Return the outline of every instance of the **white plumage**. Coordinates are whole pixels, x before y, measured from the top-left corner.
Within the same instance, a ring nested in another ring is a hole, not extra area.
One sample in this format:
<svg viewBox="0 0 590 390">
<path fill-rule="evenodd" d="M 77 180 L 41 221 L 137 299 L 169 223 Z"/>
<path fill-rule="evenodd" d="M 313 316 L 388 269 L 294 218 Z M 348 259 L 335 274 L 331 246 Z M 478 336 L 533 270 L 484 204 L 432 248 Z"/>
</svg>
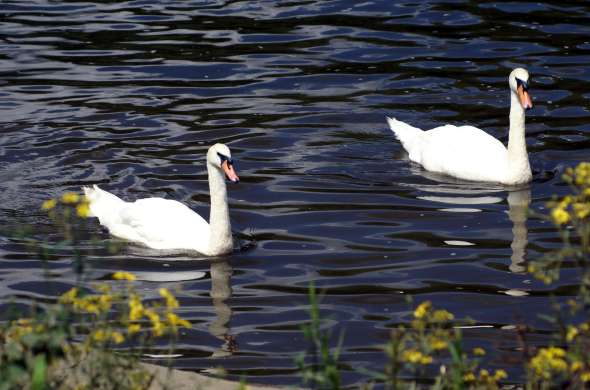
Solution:
<svg viewBox="0 0 590 390">
<path fill-rule="evenodd" d="M 198 214 L 185 205 L 177 201 L 160 198 L 148 198 L 127 202 L 97 186 L 82 188 L 89 202 L 91 214 L 99 219 L 100 224 L 106 227 L 113 236 L 139 243 L 154 249 L 170 250 L 179 249 L 193 250 L 206 255 L 213 256 L 231 252 L 233 247 L 227 200 L 224 172 L 230 180 L 235 182 L 239 180 L 233 169 L 230 151 L 225 145 L 217 144 L 208 149 L 207 160 L 211 198 L 211 224 Z"/>
<path fill-rule="evenodd" d="M 407 152 L 410 160 L 420 164 L 426 170 L 440 173 L 467 180 L 513 184 L 526 183 L 532 179 L 526 146 L 524 123 L 525 118 L 524 110 L 532 107 L 527 85 L 529 78 L 528 71 L 518 67 L 510 74 L 509 81 L 511 96 L 510 126 L 508 147 L 504 146 L 500 141 L 484 131 L 472 126 L 462 126 L 446 125 L 424 131 L 393 118 L 387 118 L 388 124 Z"/>
</svg>

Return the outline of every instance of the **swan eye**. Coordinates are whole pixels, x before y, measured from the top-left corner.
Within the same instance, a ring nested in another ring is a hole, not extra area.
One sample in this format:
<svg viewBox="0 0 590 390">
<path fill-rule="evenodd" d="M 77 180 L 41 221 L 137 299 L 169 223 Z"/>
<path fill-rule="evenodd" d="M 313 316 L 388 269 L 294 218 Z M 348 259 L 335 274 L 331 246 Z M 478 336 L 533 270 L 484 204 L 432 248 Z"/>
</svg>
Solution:
<svg viewBox="0 0 590 390">
<path fill-rule="evenodd" d="M 518 78 L 516 78 L 517 87 L 522 86 L 523 90 L 526 91 L 528 90 L 528 83 Z"/>
<path fill-rule="evenodd" d="M 219 158 L 220 158 L 220 165 L 222 165 L 224 161 L 227 161 L 229 165 L 233 165 L 233 160 L 224 155 L 220 153 L 217 153 Z"/>
</svg>

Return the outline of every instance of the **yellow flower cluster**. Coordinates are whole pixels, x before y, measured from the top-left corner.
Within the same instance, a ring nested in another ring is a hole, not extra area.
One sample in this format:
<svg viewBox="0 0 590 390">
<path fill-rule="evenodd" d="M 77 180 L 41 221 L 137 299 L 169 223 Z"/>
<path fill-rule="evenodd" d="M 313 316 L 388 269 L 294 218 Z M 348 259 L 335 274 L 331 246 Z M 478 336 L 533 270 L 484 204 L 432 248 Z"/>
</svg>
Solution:
<svg viewBox="0 0 590 390">
<path fill-rule="evenodd" d="M 586 162 L 582 162 L 574 168 L 567 168 L 563 176 L 564 181 L 570 184 L 581 187 L 590 187 L 590 163 Z"/>
<path fill-rule="evenodd" d="M 132 281 L 136 280 L 136 276 L 131 273 L 122 271 L 118 271 L 113 274 L 113 279 L 118 280 L 123 280 Z"/>
<path fill-rule="evenodd" d="M 403 351 L 402 356 L 402 360 L 403 360 L 409 363 L 416 364 L 426 365 L 432 363 L 433 360 L 431 356 L 426 355 L 419 351 L 415 349 L 411 349 Z"/>
<path fill-rule="evenodd" d="M 35 330 L 33 324 L 31 320 L 27 318 L 22 318 L 24 319 L 19 319 L 11 322 L 11 326 L 9 327 L 7 331 L 4 335 L 5 341 L 17 341 L 26 335 L 34 332 Z"/>
<path fill-rule="evenodd" d="M 454 318 L 453 314 L 445 310 L 433 310 L 431 301 L 425 301 L 420 304 L 414 311 L 413 315 L 416 320 L 430 322 L 438 322 L 440 323 L 452 321 Z"/>
<path fill-rule="evenodd" d="M 414 313 L 414 317 L 417 319 L 421 319 L 425 317 L 428 314 L 432 307 L 432 305 L 430 301 L 426 301 L 422 303 L 415 309 Z"/>
<path fill-rule="evenodd" d="M 149 320 L 153 335 L 157 337 L 161 336 L 169 330 L 176 334 L 178 327 L 184 327 L 189 328 L 192 326 L 190 322 L 178 316 L 173 310 L 179 307 L 179 303 L 172 293 L 168 289 L 162 288 L 158 291 L 165 300 L 166 304 L 165 316 L 161 316 L 154 307 L 145 307 L 141 301 L 140 297 L 135 293 L 131 293 L 128 301 L 129 313 L 129 323 L 127 327 L 128 333 L 133 334 L 141 331 L 141 319 L 145 317 Z"/>
<path fill-rule="evenodd" d="M 529 362 L 530 367 L 536 376 L 548 380 L 556 373 L 562 373 L 567 371 L 568 365 L 565 359 L 566 353 L 564 349 L 557 347 L 540 348 L 536 354 Z"/>
<path fill-rule="evenodd" d="M 586 383 L 590 382 L 590 367 L 588 367 L 584 357 L 574 353 L 569 355 L 564 349 L 557 347 L 540 348 L 536 355 L 529 361 L 529 367 L 536 378 L 546 381 L 552 381 L 556 375 L 560 374 L 566 377 L 570 377 L 575 374 L 581 382 Z M 572 341 L 579 336 L 582 326 L 578 329 L 570 326 L 566 337 L 568 341 Z M 585 329 L 584 331 L 589 331 L 588 323 L 582 324 Z"/>
<path fill-rule="evenodd" d="M 94 331 L 91 335 L 92 340 L 99 343 L 103 343 L 107 342 L 112 341 L 116 344 L 120 344 L 124 342 L 125 338 L 120 332 L 112 330 L 107 330 L 99 329 Z"/>
<path fill-rule="evenodd" d="M 126 327 L 128 335 L 132 335 L 142 330 L 142 320 L 147 319 L 150 325 L 149 330 L 156 338 L 168 332 L 175 333 L 179 327 L 191 328 L 190 322 L 180 317 L 173 311 L 179 307 L 178 301 L 168 289 L 162 288 L 158 291 L 165 301 L 164 313 L 160 314 L 158 309 L 162 305 L 156 304 L 145 306 L 142 302 L 140 297 L 129 284 L 126 298 L 122 295 L 113 295 L 109 286 L 105 284 L 98 286 L 99 294 L 88 294 L 81 296 L 78 288 L 72 288 L 60 297 L 60 303 L 70 305 L 75 311 L 97 315 L 106 315 L 117 302 L 124 302 L 128 311 L 123 311 L 122 321 L 120 325 Z M 120 332 L 109 329 L 100 329 L 92 332 L 91 339 L 97 342 L 111 341 L 118 344 L 124 342 L 124 337 Z M 132 281 L 136 279 L 133 274 L 121 271 L 113 274 L 113 279 Z"/>
<path fill-rule="evenodd" d="M 498 381 L 502 380 L 507 378 L 508 376 L 505 370 L 500 369 L 495 371 L 492 376 L 487 369 L 481 369 L 477 376 L 472 372 L 466 373 L 463 377 L 464 382 L 472 384 L 477 384 L 476 388 L 498 388 Z"/>
<path fill-rule="evenodd" d="M 179 304 L 176 298 L 172 295 L 168 289 L 164 288 L 160 288 L 159 290 L 159 294 L 166 300 L 166 307 L 169 309 L 175 309 L 179 307 Z"/>
<path fill-rule="evenodd" d="M 428 341 L 430 346 L 433 350 L 443 350 L 447 348 L 448 346 L 448 342 L 442 338 L 435 336 L 431 336 Z"/>
<path fill-rule="evenodd" d="M 555 200 L 547 204 L 550 209 L 550 216 L 552 220 L 556 225 L 560 226 L 570 222 L 579 222 L 586 219 L 590 216 L 590 163 L 584 162 L 573 168 L 568 168 L 563 176 L 563 180 L 574 188 L 574 195 L 568 195 L 559 200 Z"/>
<path fill-rule="evenodd" d="M 64 205 L 71 206 L 75 207 L 77 215 L 82 218 L 87 218 L 91 213 L 88 201 L 86 197 L 73 192 L 66 192 L 58 199 L 50 199 L 43 202 L 41 208 L 42 210 L 49 211 L 53 209 L 60 203 Z"/>
<path fill-rule="evenodd" d="M 75 310 L 82 312 L 90 313 L 98 316 L 106 313 L 111 309 L 113 302 L 113 297 L 109 291 L 102 294 L 90 294 L 82 296 L 78 296 L 79 292 L 78 288 L 74 287 L 60 297 L 60 303 L 71 305 Z"/>
</svg>

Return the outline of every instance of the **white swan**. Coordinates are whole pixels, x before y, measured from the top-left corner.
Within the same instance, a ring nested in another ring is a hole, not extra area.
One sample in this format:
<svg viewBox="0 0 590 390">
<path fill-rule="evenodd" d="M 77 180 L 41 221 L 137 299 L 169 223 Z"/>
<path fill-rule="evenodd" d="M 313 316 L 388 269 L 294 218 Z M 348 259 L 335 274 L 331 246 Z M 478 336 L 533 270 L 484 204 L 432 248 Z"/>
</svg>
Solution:
<svg viewBox="0 0 590 390">
<path fill-rule="evenodd" d="M 82 187 L 89 202 L 91 215 L 98 217 L 100 224 L 106 227 L 113 236 L 140 243 L 154 249 L 180 250 L 193 250 L 208 256 L 215 256 L 230 253 L 233 249 L 233 244 L 227 199 L 225 176 L 232 182 L 238 182 L 239 179 L 233 167 L 233 162 L 229 148 L 223 144 L 216 144 L 209 148 L 207 155 L 207 165 L 211 202 L 210 223 L 182 203 L 161 198 L 152 198 L 140 199 L 133 202 L 126 202 L 97 186 Z"/>
<path fill-rule="evenodd" d="M 522 184 L 531 181 L 532 175 L 526 148 L 525 131 L 525 110 L 532 108 L 532 101 L 528 91 L 529 74 L 524 68 L 517 68 L 510 73 L 509 82 L 511 97 L 509 139 L 507 148 L 498 140 L 484 131 L 472 126 L 459 126 L 447 125 L 424 131 L 392 118 L 387 118 L 390 127 L 409 155 L 410 160 L 419 164 L 427 170 L 445 174 L 462 179 L 475 181 L 496 182 L 508 185 Z"/>
</svg>

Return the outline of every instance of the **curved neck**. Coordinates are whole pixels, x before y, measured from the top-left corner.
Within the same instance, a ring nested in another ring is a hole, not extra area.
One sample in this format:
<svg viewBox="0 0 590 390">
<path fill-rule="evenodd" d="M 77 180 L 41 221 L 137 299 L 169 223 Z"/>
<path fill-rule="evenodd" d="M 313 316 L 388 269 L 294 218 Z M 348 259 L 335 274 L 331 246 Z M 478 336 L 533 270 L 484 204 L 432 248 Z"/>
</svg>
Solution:
<svg viewBox="0 0 590 390">
<path fill-rule="evenodd" d="M 227 198 L 227 192 L 225 178 L 222 172 L 208 163 L 207 165 L 210 195 L 210 218 L 209 223 L 210 227 L 209 250 L 209 255 L 213 256 L 231 252 L 233 245 Z"/>
<path fill-rule="evenodd" d="M 531 174 L 526 145 L 525 130 L 525 111 L 522 107 L 515 92 L 511 92 L 510 123 L 508 145 L 508 158 L 510 171 L 516 175 L 524 175 L 523 179 L 530 178 Z"/>
</svg>

